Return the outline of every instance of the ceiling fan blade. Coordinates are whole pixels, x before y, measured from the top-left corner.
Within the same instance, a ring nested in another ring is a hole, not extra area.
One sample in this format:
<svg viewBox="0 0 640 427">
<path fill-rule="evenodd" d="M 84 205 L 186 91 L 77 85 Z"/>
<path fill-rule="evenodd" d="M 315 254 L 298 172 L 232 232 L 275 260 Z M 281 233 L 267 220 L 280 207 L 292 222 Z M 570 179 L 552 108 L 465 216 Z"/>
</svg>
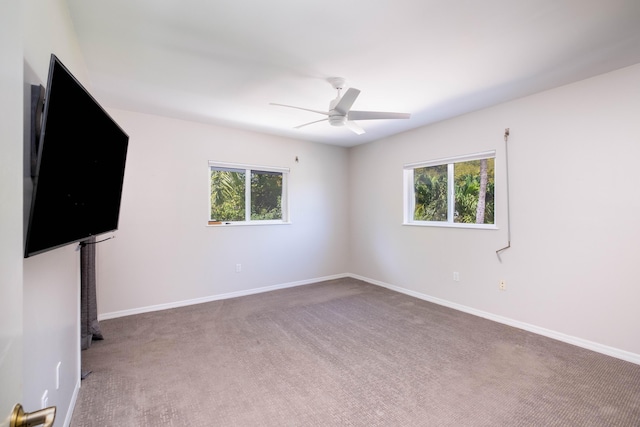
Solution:
<svg viewBox="0 0 640 427">
<path fill-rule="evenodd" d="M 412 114 L 406 113 L 380 112 L 368 111 L 349 111 L 347 116 L 348 120 L 361 120 L 384 119 L 409 119 Z"/>
<path fill-rule="evenodd" d="M 270 103 L 269 105 L 279 106 L 297 109 L 307 111 L 313 112 L 329 116 L 329 112 L 322 111 L 311 109 L 300 107 L 282 104 L 276 103 Z"/>
<path fill-rule="evenodd" d="M 346 127 L 353 132 L 358 135 L 364 134 L 365 133 L 364 129 L 354 122 L 350 121 L 346 121 L 345 123 L 345 127 Z"/>
<path fill-rule="evenodd" d="M 306 126 L 316 123 L 324 121 L 328 121 L 328 118 L 324 118 L 326 119 L 322 119 L 314 121 L 300 125 L 294 127 L 295 129 L 299 129 Z"/>
<path fill-rule="evenodd" d="M 353 88 L 349 88 L 336 105 L 334 109 L 342 114 L 347 114 L 353 104 L 360 93 L 360 90 Z"/>
</svg>

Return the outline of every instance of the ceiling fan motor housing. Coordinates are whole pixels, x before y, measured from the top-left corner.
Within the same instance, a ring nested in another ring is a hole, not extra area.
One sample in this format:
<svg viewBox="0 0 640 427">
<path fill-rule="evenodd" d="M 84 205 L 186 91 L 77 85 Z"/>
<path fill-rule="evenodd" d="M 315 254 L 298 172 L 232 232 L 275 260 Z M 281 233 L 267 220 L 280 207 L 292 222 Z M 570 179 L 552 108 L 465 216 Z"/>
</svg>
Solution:
<svg viewBox="0 0 640 427">
<path fill-rule="evenodd" d="M 343 115 L 334 111 L 331 111 L 328 118 L 329 122 L 332 126 L 344 126 L 347 118 L 346 115 Z"/>
<path fill-rule="evenodd" d="M 346 121 L 346 114 L 342 114 L 334 109 L 340 100 L 339 93 L 336 98 L 330 101 L 328 119 L 329 123 L 333 126 L 344 126 Z"/>
</svg>

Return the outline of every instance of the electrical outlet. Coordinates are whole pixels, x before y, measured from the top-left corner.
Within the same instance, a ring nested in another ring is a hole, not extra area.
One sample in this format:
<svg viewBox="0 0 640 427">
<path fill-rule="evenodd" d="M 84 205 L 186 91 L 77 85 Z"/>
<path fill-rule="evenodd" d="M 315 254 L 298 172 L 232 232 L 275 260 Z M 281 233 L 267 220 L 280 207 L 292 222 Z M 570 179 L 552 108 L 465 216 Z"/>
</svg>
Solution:
<svg viewBox="0 0 640 427">
<path fill-rule="evenodd" d="M 460 277 L 459 272 L 453 272 L 453 280 L 457 282 L 459 282 L 460 281 Z"/>
<path fill-rule="evenodd" d="M 505 291 L 507 289 L 506 280 L 502 279 L 499 283 L 499 289 L 503 291 Z"/>
<path fill-rule="evenodd" d="M 239 262 L 237 265 L 236 263 L 236 273 L 240 273 L 242 270 L 242 266 Z"/>
</svg>

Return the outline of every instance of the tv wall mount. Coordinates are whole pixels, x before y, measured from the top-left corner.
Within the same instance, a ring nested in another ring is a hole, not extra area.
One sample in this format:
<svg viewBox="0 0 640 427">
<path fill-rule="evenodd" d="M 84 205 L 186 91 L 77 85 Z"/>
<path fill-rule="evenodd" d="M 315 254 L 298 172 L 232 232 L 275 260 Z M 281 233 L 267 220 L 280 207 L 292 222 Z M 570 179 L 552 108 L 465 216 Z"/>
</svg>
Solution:
<svg viewBox="0 0 640 427">
<path fill-rule="evenodd" d="M 45 90 L 44 86 L 40 85 L 31 85 L 31 124 L 30 147 L 30 174 L 32 179 L 34 179 L 36 174 L 40 139 L 42 128 L 42 123 L 44 110 Z"/>
</svg>

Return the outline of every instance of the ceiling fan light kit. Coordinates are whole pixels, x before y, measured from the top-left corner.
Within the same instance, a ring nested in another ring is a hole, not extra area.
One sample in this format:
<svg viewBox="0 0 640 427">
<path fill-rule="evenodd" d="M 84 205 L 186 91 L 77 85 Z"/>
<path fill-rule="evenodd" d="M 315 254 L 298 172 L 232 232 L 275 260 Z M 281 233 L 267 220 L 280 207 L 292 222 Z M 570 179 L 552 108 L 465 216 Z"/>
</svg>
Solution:
<svg viewBox="0 0 640 427">
<path fill-rule="evenodd" d="M 349 88 L 341 97 L 341 92 L 345 85 L 345 79 L 340 77 L 330 77 L 327 80 L 337 92 L 336 98 L 330 101 L 329 107 L 329 111 L 322 111 L 282 104 L 274 103 L 269 103 L 272 105 L 298 109 L 322 114 L 327 116 L 327 118 L 313 121 L 294 127 L 297 129 L 313 124 L 324 121 L 328 121 L 330 125 L 338 127 L 346 127 L 353 132 L 359 135 L 366 132 L 353 120 L 405 119 L 410 119 L 410 113 L 376 112 L 378 111 L 352 111 L 351 108 L 361 91 L 354 88 Z"/>
</svg>

